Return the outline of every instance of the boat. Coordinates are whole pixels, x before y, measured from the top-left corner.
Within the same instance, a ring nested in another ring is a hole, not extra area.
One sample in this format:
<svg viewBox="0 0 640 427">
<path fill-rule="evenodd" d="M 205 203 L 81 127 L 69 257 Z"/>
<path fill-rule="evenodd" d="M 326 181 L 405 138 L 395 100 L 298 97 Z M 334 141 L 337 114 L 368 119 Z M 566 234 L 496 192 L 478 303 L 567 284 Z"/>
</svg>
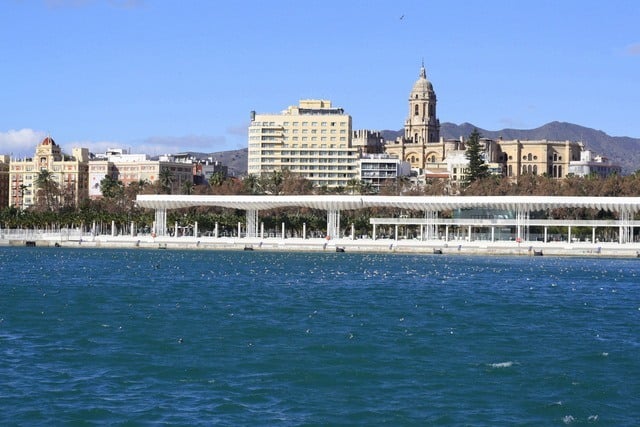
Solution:
<svg viewBox="0 0 640 427">
<path fill-rule="evenodd" d="M 336 252 L 345 252 L 345 248 L 343 247 L 336 247 Z"/>
<path fill-rule="evenodd" d="M 434 248 L 433 250 L 433 254 L 443 254 L 442 249 L 438 249 Z"/>
<path fill-rule="evenodd" d="M 244 251 L 252 251 L 254 250 L 252 246 L 250 245 L 245 245 L 244 247 Z"/>
<path fill-rule="evenodd" d="M 534 256 L 543 256 L 543 251 L 541 250 L 534 250 L 533 253 Z"/>
</svg>

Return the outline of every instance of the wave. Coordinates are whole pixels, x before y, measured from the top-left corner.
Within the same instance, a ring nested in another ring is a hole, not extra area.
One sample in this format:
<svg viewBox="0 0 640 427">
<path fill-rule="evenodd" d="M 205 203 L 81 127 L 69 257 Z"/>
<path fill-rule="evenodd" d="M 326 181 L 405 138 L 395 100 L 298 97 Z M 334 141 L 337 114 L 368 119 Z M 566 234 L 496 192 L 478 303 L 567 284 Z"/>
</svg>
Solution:
<svg viewBox="0 0 640 427">
<path fill-rule="evenodd" d="M 511 361 L 506 361 L 508 362 L 491 363 L 489 366 L 492 368 L 497 368 L 495 369 L 502 368 L 508 368 L 513 366 L 515 362 Z"/>
</svg>

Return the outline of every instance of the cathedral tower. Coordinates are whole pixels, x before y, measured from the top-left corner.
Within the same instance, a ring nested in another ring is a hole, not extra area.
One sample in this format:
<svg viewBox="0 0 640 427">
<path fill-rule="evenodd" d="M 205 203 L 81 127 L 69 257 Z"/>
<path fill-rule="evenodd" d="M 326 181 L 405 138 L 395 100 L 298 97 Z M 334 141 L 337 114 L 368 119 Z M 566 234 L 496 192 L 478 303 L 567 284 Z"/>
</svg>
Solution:
<svg viewBox="0 0 640 427">
<path fill-rule="evenodd" d="M 410 94 L 409 101 L 409 113 L 405 123 L 405 139 L 407 143 L 411 142 L 417 144 L 422 144 L 439 142 L 439 136 L 440 126 L 439 121 L 436 116 L 436 107 L 437 99 L 431 83 L 427 78 L 424 64 L 422 64 L 419 77 L 415 83 Z"/>
</svg>

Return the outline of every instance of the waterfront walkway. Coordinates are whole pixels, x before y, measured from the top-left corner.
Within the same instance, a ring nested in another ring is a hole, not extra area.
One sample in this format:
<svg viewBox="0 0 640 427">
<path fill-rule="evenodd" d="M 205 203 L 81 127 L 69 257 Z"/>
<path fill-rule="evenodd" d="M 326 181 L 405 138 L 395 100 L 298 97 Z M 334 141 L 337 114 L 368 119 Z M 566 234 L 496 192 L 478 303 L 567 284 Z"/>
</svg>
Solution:
<svg viewBox="0 0 640 427">
<path fill-rule="evenodd" d="M 218 237 L 199 237 L 187 236 L 175 237 L 132 236 L 128 235 L 120 236 L 103 235 L 93 236 L 89 233 L 37 233 L 13 235 L 4 230 L 5 234 L 0 235 L 0 246 L 23 246 L 32 245 L 37 247 L 88 248 L 107 248 L 189 250 L 242 250 L 265 251 L 289 251 L 336 252 L 338 247 L 347 252 L 394 253 L 407 253 L 433 255 L 476 255 L 555 256 L 626 257 L 637 257 L 640 252 L 640 243 L 595 242 L 583 242 L 497 241 L 478 240 L 474 241 L 458 240 L 445 241 L 437 239 L 429 240 L 409 239 L 393 239 L 383 238 L 375 240 L 369 238 L 359 239 L 343 238 L 339 239 L 313 238 L 306 239 L 294 238 Z"/>
</svg>

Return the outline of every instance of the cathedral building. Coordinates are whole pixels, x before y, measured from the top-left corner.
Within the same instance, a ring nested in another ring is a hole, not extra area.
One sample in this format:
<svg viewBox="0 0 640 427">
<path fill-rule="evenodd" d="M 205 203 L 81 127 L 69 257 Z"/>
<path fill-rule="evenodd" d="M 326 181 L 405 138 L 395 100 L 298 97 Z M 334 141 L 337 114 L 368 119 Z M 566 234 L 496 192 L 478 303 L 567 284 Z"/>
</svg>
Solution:
<svg viewBox="0 0 640 427">
<path fill-rule="evenodd" d="M 436 113 L 437 99 L 432 83 L 427 79 L 425 68 L 423 63 L 418 78 L 411 90 L 408 101 L 408 115 L 404 125 L 404 135 L 394 141 L 385 141 L 385 152 L 409 163 L 413 171 L 420 175 L 448 173 L 451 179 L 457 181 L 464 178 L 464 166 L 460 162 L 465 160 L 465 135 L 458 139 L 446 140 L 440 136 L 440 123 Z M 582 142 L 571 141 L 525 140 L 509 140 L 482 138 L 481 143 L 484 149 L 485 160 L 493 172 L 516 180 L 519 176 L 527 174 L 545 174 L 554 178 L 563 178 L 568 174 L 570 162 L 580 160 L 580 154 L 584 148 Z"/>
</svg>

